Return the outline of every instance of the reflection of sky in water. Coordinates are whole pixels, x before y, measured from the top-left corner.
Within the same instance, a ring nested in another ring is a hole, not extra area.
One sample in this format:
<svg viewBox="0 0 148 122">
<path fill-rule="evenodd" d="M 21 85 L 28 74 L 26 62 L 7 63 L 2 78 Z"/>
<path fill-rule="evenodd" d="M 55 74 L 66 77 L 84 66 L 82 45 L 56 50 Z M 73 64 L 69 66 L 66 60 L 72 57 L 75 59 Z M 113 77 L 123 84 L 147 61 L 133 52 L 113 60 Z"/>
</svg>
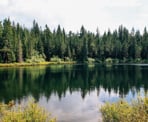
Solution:
<svg viewBox="0 0 148 122">
<path fill-rule="evenodd" d="M 53 116 L 57 116 L 57 119 L 61 122 L 94 122 L 98 120 L 98 113 L 99 115 L 98 106 L 99 102 L 98 97 L 96 93 L 96 90 L 88 95 L 86 95 L 85 99 L 82 99 L 81 94 L 80 92 L 74 92 L 71 94 L 68 92 L 67 91 L 65 97 L 60 100 L 60 102 L 58 96 L 56 96 L 52 95 L 49 101 L 46 101 L 46 98 L 44 96 L 40 99 L 39 103 L 42 105 L 43 105 L 50 111 L 52 111 Z"/>
<path fill-rule="evenodd" d="M 43 106 L 48 110 L 52 112 L 52 115 L 56 117 L 58 121 L 59 122 L 98 122 L 99 120 L 99 116 L 101 116 L 99 109 L 103 103 L 104 104 L 106 102 L 114 102 L 118 101 L 120 97 L 118 93 L 117 94 L 113 91 L 110 92 L 110 93 L 101 88 L 98 95 L 97 96 L 98 92 L 99 91 L 95 90 L 86 95 L 84 99 L 81 97 L 81 93 L 77 91 L 72 93 L 72 95 L 68 90 L 66 93 L 65 97 L 62 97 L 59 101 L 59 97 L 57 95 L 53 94 L 51 96 L 49 100 L 47 100 L 45 96 L 42 96 L 39 101 L 39 104 Z M 135 91 L 135 95 L 133 95 L 133 91 L 131 91 L 125 96 L 123 97 L 128 101 L 129 101 L 133 98 L 136 98 L 137 94 Z M 139 94 L 143 94 L 144 89 L 141 89 Z"/>
</svg>

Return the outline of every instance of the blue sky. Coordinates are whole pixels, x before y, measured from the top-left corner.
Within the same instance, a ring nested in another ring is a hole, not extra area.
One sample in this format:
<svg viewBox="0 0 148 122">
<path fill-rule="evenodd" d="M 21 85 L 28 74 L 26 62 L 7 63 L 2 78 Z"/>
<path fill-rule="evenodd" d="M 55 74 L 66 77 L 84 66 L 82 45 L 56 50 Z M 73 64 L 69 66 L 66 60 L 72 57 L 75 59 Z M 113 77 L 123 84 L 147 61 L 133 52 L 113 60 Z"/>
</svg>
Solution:
<svg viewBox="0 0 148 122">
<path fill-rule="evenodd" d="M 130 31 L 133 26 L 135 29 L 139 29 L 142 33 L 144 27 L 147 26 L 148 22 L 148 1 L 146 0 L 0 0 L 0 20 L 3 20 L 5 18 L 10 17 L 10 19 L 20 23 L 26 26 L 27 27 L 31 27 L 33 20 L 35 19 L 43 29 L 46 23 L 47 24 L 48 24 L 51 29 L 53 29 L 57 28 L 58 24 L 65 28 L 66 31 L 73 30 L 71 31 L 76 32 L 80 30 L 81 25 L 84 25 L 86 29 L 95 32 L 97 27 L 99 28 L 100 32 L 104 32 L 104 31 L 109 29 L 113 30 L 118 28 L 118 26 L 122 24 L 122 25 L 126 26 Z"/>
</svg>

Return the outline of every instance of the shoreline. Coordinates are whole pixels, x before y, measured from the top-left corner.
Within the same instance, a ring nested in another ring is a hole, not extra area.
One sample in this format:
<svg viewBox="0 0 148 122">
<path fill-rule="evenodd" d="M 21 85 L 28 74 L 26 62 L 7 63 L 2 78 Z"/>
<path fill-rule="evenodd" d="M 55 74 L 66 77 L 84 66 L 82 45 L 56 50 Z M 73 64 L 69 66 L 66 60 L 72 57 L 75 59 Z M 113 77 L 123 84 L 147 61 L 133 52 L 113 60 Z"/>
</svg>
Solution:
<svg viewBox="0 0 148 122">
<path fill-rule="evenodd" d="M 74 61 L 65 61 L 57 62 L 53 62 L 49 61 L 51 62 L 37 62 L 39 63 L 35 62 L 29 63 L 25 62 L 19 63 L 18 62 L 12 63 L 0 63 L 0 67 L 20 67 L 23 66 L 21 67 L 25 66 L 23 67 L 28 66 L 38 66 L 53 65 L 58 65 L 73 64 L 79 64 L 78 62 Z M 142 62 L 134 63 L 135 62 L 131 63 L 132 62 L 126 63 L 90 63 L 86 62 L 88 63 L 82 62 L 84 63 L 81 62 L 80 64 L 86 64 L 90 65 L 101 64 L 106 66 L 119 65 L 143 65 L 148 66 L 148 63 L 140 63 Z"/>
<path fill-rule="evenodd" d="M 46 62 L 32 63 L 28 63 L 24 62 L 20 63 L 0 63 L 0 67 L 14 67 L 27 66 L 39 66 L 46 65 L 59 64 L 74 64 L 77 62 L 73 61 L 64 61 L 66 62 L 63 61 L 61 62 Z"/>
</svg>

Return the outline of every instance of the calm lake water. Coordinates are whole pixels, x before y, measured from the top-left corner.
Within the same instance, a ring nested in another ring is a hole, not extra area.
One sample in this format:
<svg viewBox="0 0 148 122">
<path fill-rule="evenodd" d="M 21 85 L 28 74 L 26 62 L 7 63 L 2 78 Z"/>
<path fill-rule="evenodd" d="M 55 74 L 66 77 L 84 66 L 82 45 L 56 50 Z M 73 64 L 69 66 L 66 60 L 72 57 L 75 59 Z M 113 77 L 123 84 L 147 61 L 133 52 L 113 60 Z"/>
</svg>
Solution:
<svg viewBox="0 0 148 122">
<path fill-rule="evenodd" d="M 17 102 L 24 102 L 28 100 L 28 98 L 33 96 L 40 105 L 43 106 L 57 118 L 58 122 L 97 122 L 101 121 L 100 118 L 101 114 L 98 108 L 106 102 L 113 102 L 117 101 L 121 98 L 123 98 L 129 102 L 137 97 L 137 94 L 143 96 L 148 89 L 148 65 L 142 65 L 115 65 L 108 67 L 101 65 L 61 65 L 41 66 L 29 67 L 7 68 L 0 68 L 0 102 L 7 102 L 11 100 L 15 100 Z"/>
</svg>

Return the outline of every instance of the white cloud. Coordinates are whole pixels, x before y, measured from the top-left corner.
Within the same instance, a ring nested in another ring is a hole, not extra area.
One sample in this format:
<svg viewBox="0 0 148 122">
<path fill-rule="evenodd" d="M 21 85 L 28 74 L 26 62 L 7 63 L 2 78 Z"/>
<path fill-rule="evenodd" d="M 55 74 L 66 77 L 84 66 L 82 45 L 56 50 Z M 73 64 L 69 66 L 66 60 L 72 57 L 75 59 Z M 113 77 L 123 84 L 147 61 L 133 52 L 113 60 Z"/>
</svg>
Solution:
<svg viewBox="0 0 148 122">
<path fill-rule="evenodd" d="M 45 24 L 48 24 L 51 29 L 52 29 L 56 28 L 58 24 L 59 24 L 67 30 L 67 31 L 72 30 L 75 32 L 79 30 L 81 26 L 82 25 L 83 25 L 89 30 L 95 32 L 96 28 L 99 27 L 99 30 L 103 32 L 103 31 L 108 29 L 109 28 L 113 29 L 117 28 L 120 24 L 126 25 L 129 29 L 133 26 L 141 29 L 142 28 L 147 24 L 148 18 L 147 14 L 148 10 L 148 4 L 146 4 L 146 0 L 0 0 L 0 19 L 5 19 L 3 18 L 9 17 L 13 20 L 30 27 L 32 25 L 32 21 L 35 19 L 43 28 Z"/>
<path fill-rule="evenodd" d="M 0 2 L 0 6 L 4 6 L 8 5 L 9 1 L 10 0 L 1 0 Z"/>
<path fill-rule="evenodd" d="M 107 6 L 112 7 L 139 7 L 141 4 L 140 0 L 107 0 L 105 1 L 109 3 Z M 112 2 L 110 2 L 110 1 L 111 1 Z"/>
</svg>

